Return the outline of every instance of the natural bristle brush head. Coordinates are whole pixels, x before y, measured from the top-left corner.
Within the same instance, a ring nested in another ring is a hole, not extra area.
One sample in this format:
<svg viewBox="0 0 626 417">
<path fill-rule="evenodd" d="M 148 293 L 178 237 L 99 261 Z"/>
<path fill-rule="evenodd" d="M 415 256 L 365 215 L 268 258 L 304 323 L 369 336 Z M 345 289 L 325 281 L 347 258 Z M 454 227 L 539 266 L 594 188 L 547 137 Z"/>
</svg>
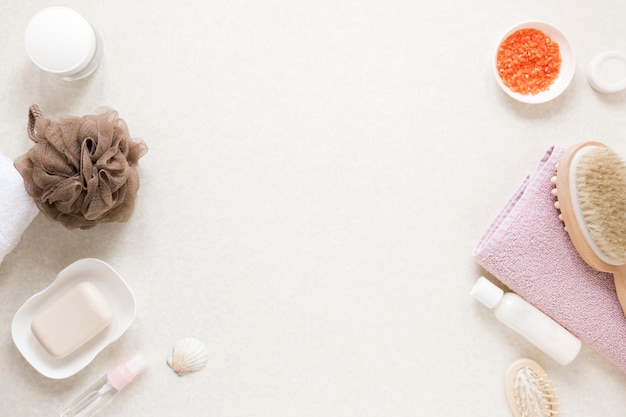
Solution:
<svg viewBox="0 0 626 417">
<path fill-rule="evenodd" d="M 607 147 L 598 147 L 590 150 L 582 155 L 576 171 L 578 196 L 584 221 L 591 235 L 591 239 L 596 243 L 600 251 L 610 259 L 621 264 L 626 263 L 626 164 L 617 154 Z"/>
<path fill-rule="evenodd" d="M 573 244 L 584 261 L 596 270 L 613 273 L 617 294 L 622 310 L 626 311 L 626 164 L 622 158 L 604 144 L 597 142 L 585 142 L 568 149 L 562 156 L 557 167 L 557 175 L 552 179 L 556 187 L 552 192 L 557 198 L 555 206 L 562 213 L 558 216 L 563 222 Z"/>
<path fill-rule="evenodd" d="M 517 417 L 546 417 L 555 416 L 558 412 L 559 405 L 557 401 L 558 400 L 551 382 L 543 368 L 534 361 L 527 359 L 519 359 L 508 367 L 505 378 L 505 387 L 507 400 L 514 416 Z"/>
</svg>

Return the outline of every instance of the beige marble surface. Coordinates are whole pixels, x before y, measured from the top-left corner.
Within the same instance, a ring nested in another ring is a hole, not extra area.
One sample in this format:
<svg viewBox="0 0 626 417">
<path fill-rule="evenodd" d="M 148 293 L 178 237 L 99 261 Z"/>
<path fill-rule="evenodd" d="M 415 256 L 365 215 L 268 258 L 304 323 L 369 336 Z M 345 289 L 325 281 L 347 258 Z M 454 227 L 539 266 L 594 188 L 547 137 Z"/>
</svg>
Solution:
<svg viewBox="0 0 626 417">
<path fill-rule="evenodd" d="M 626 95 L 598 95 L 586 84 L 584 68 L 598 52 L 626 47 L 626 3 L 609 0 L 411 1 L 193 1 L 23 2 L 0 0 L 4 19 L 0 29 L 0 152 L 14 159 L 31 147 L 25 132 L 27 108 L 36 102 L 49 117 L 89 114 L 103 104 L 117 109 L 135 135 L 148 143 L 149 152 L 140 162 L 141 187 L 136 210 L 128 224 L 105 224 L 88 231 L 67 230 L 39 215 L 25 232 L 18 247 L 0 264 L 0 415 L 52 415 L 84 387 L 114 365 L 141 351 L 149 360 L 149 368 L 101 415 L 130 416 L 465 416 L 509 416 L 502 377 L 507 366 L 520 357 L 534 358 L 547 369 L 559 394 L 564 416 L 622 416 L 626 407 L 626 375 L 586 345 L 574 363 L 561 367 L 495 320 L 491 314 L 468 295 L 481 270 L 473 262 L 471 250 L 489 223 L 549 146 L 596 138 L 626 154 L 624 121 Z M 130 329 L 78 374 L 63 380 L 49 380 L 30 367 L 12 343 L 10 328 L 14 313 L 32 295 L 44 289 L 65 266 L 85 256 L 106 260 L 126 279 L 137 300 L 137 315 Z M 491 67 L 496 42 L 511 25 L 533 18 L 557 24 L 571 38 L 578 69 L 568 90 L 559 99 L 539 106 L 514 102 L 497 87 Z M 39 9 L 52 4 L 69 5 L 84 15 L 101 33 L 106 47 L 104 64 L 92 78 L 72 84 L 57 81 L 32 66 L 22 41 L 27 22 Z M 164 363 L 173 341 L 186 336 L 198 337 L 210 348 L 210 361 L 206 370 L 179 379 Z"/>
</svg>

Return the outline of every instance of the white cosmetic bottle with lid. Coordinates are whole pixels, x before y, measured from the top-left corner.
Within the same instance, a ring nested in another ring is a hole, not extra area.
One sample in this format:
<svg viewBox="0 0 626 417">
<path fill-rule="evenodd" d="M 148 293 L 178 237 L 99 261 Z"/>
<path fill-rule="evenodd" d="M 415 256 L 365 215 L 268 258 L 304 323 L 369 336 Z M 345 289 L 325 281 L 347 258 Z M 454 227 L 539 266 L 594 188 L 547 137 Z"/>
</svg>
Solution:
<svg viewBox="0 0 626 417">
<path fill-rule="evenodd" d="M 27 27 L 25 35 L 25 44 L 28 55 L 34 64 L 41 69 L 68 81 L 73 81 L 85 78 L 94 73 L 100 64 L 103 53 L 103 45 L 100 35 L 86 19 L 77 12 L 67 7 L 49 7 L 40 11 L 32 18 Z"/>
<path fill-rule="evenodd" d="M 587 79 L 592 88 L 601 93 L 616 93 L 626 89 L 626 54 L 620 51 L 607 51 L 595 57 L 590 63 L 587 69 Z"/>
<path fill-rule="evenodd" d="M 581 341 L 571 333 L 551 318 L 531 304 L 516 294 L 504 291 L 485 278 L 481 276 L 471 290 L 471 295 L 486 306 L 494 311 L 496 318 L 524 337 L 542 351 L 551 357 L 561 365 L 566 365 L 573 361 L 581 349 Z"/>
</svg>

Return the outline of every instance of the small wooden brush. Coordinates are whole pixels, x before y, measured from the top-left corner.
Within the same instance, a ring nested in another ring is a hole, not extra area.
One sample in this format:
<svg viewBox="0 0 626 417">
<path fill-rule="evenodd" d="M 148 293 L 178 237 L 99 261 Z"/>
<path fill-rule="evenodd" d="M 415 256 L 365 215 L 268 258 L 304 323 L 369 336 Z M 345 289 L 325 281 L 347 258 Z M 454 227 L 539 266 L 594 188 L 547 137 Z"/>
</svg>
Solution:
<svg viewBox="0 0 626 417">
<path fill-rule="evenodd" d="M 543 368 L 534 361 L 527 359 L 519 359 L 508 367 L 505 378 L 505 388 L 508 403 L 515 417 L 551 417 L 557 415 L 559 406 L 557 398 L 551 382 Z"/>
<path fill-rule="evenodd" d="M 552 193 L 558 198 L 554 206 L 562 212 L 559 217 L 563 222 L 573 244 L 580 255 L 593 269 L 613 274 L 618 298 L 624 312 L 626 312 L 626 164 L 618 155 L 600 142 L 584 142 L 569 149 L 565 152 L 558 163 L 557 174 L 552 180 L 556 187 Z"/>
</svg>

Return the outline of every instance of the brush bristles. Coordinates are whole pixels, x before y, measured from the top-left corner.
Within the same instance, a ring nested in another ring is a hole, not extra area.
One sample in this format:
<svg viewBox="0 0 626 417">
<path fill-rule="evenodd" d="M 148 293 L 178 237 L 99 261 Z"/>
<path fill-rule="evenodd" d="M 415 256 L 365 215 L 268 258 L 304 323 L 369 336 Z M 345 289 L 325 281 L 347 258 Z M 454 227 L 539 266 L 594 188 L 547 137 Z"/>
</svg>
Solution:
<svg viewBox="0 0 626 417">
<path fill-rule="evenodd" d="M 520 416 L 525 417 L 537 416 L 546 417 L 558 415 L 558 400 L 550 380 L 545 372 L 531 369 L 527 367 L 520 368 L 515 376 L 515 380 L 513 384 L 515 403 Z"/>
<path fill-rule="evenodd" d="M 626 164 L 615 152 L 605 147 L 599 147 L 588 151 L 582 155 L 576 170 L 577 182 L 577 194 L 584 220 L 593 240 L 604 254 L 614 260 L 626 263 Z"/>
</svg>

